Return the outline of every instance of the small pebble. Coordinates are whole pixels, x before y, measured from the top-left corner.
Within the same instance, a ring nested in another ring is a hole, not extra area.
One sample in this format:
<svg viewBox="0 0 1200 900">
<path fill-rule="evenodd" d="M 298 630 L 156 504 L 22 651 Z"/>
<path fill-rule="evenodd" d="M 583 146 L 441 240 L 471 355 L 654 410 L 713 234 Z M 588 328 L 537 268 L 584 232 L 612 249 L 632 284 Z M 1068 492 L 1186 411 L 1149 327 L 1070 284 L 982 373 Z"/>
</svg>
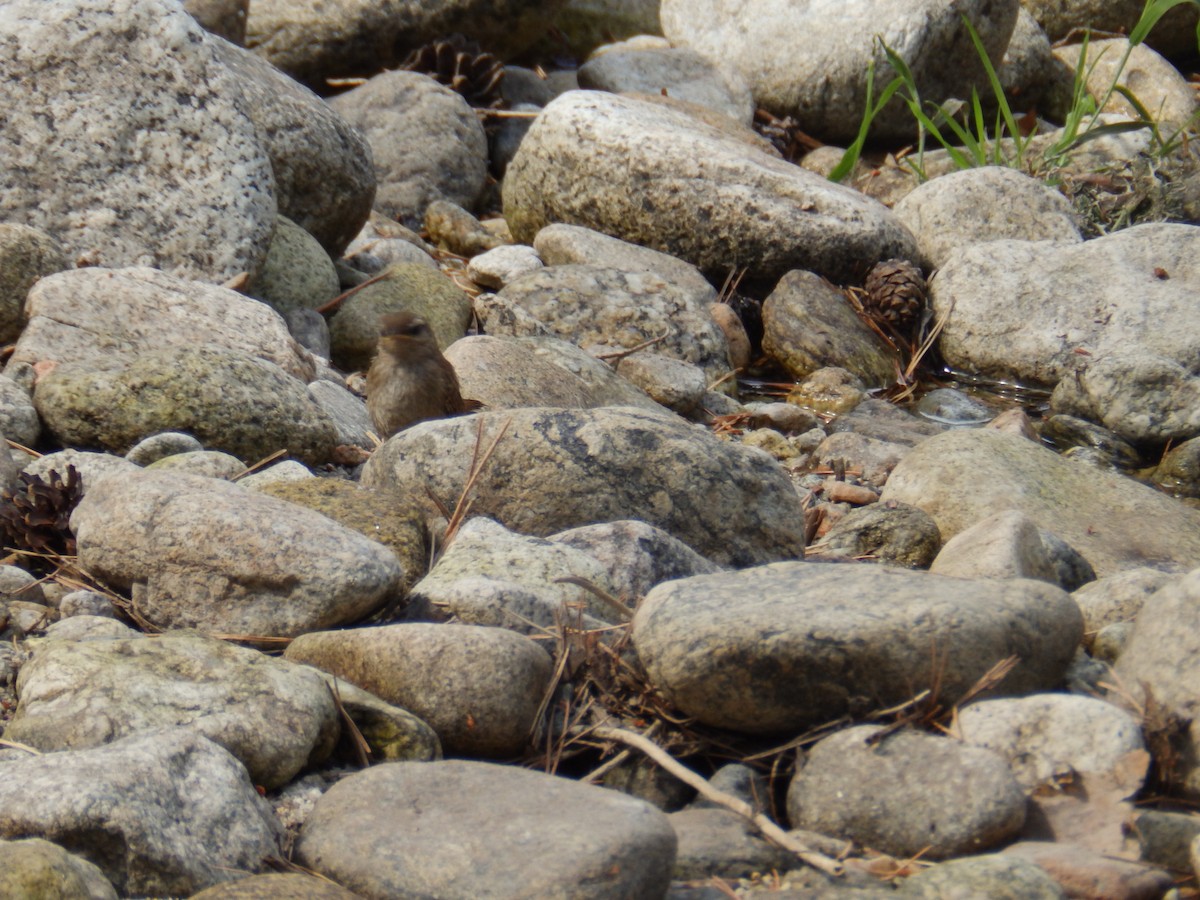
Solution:
<svg viewBox="0 0 1200 900">
<path fill-rule="evenodd" d="M 126 460 L 140 466 L 147 466 L 158 460 L 172 455 L 203 450 L 203 446 L 200 441 L 191 435 L 177 432 L 163 432 L 143 439 L 133 446 L 125 455 Z"/>
<path fill-rule="evenodd" d="M 878 498 L 878 494 L 870 488 L 841 481 L 830 479 L 825 482 L 824 494 L 827 500 L 834 503 L 845 502 L 855 506 L 861 506 L 876 502 Z"/>
<path fill-rule="evenodd" d="M 105 595 L 85 590 L 77 590 L 64 596 L 59 605 L 60 615 L 64 618 L 84 615 L 114 618 L 114 608 L 110 599 Z"/>
<path fill-rule="evenodd" d="M 956 427 L 966 427 L 984 425 L 996 416 L 996 411 L 984 403 L 958 390 L 947 388 L 941 388 L 928 392 L 917 404 L 917 413 L 928 420 Z"/>
<path fill-rule="evenodd" d="M 476 283 L 486 288 L 499 289 L 524 275 L 544 267 L 542 261 L 532 247 L 522 244 L 496 247 L 472 258 L 467 267 L 468 276 Z"/>
</svg>

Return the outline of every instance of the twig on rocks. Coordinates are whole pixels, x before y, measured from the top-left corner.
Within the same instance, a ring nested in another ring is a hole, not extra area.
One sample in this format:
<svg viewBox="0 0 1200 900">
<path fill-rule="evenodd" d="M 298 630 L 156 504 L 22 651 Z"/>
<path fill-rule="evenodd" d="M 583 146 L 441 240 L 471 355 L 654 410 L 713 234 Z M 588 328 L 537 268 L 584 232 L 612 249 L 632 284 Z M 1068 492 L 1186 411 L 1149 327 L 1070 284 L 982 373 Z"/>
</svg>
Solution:
<svg viewBox="0 0 1200 900">
<path fill-rule="evenodd" d="M 269 465 L 287 454 L 287 449 L 279 449 L 251 465 L 244 471 L 230 480 L 235 482 Z"/>
<path fill-rule="evenodd" d="M 6 443 L 10 448 L 18 450 L 29 455 L 34 458 L 40 458 L 44 455 L 36 451 L 15 441 L 6 438 Z"/>
<path fill-rule="evenodd" d="M 210 633 L 206 636 L 216 639 L 234 643 L 255 644 L 267 646 L 285 647 L 292 642 L 293 638 L 288 637 L 234 633 Z"/>
<path fill-rule="evenodd" d="M 484 417 L 477 417 L 477 435 L 472 459 L 464 485 L 448 522 L 443 540 L 444 544 L 449 544 L 465 520 L 473 501 L 471 495 L 483 471 L 512 422 L 511 418 L 506 419 L 486 451 L 480 454 L 483 439 Z"/>
<path fill-rule="evenodd" d="M 380 273 L 348 289 L 316 309 L 318 313 L 325 315 L 335 312 L 346 299 L 363 289 L 385 279 L 392 273 L 386 269 Z"/>
<path fill-rule="evenodd" d="M 356 760 L 361 767 L 366 769 L 369 765 L 370 746 L 345 708 L 342 702 L 336 676 L 331 687 L 327 682 L 327 687 L 334 702 L 337 711 L 344 726 L 349 732 Z"/>
<path fill-rule="evenodd" d="M 605 605 L 612 610 L 625 622 L 632 620 L 634 614 L 625 604 L 586 579 L 576 576 L 567 576 L 554 579 L 554 583 L 575 585 L 584 589 L 598 598 Z"/>
<path fill-rule="evenodd" d="M 2 739 L 0 739 L 0 746 L 13 748 L 22 751 L 35 755 L 42 755 L 42 752 L 28 745 L 13 741 Z"/>
<path fill-rule="evenodd" d="M 952 299 L 948 306 L 932 327 L 920 345 L 913 354 L 904 373 L 906 379 L 911 379 L 921 361 L 931 348 L 944 328 L 954 309 L 955 304 Z"/>
<path fill-rule="evenodd" d="M 724 303 L 728 305 L 738 290 L 743 279 L 748 274 L 749 268 L 745 267 L 740 270 L 735 267 L 728 270 L 721 288 L 718 293 L 717 302 Z"/>
<path fill-rule="evenodd" d="M 598 783 L 607 773 L 620 765 L 630 758 L 633 752 L 632 748 L 628 747 L 615 754 L 612 758 L 608 760 L 580 780 L 586 783 Z M 655 721 L 644 731 L 644 737 L 648 738 L 656 732 L 659 728 L 661 721 Z"/>
<path fill-rule="evenodd" d="M 852 724 L 854 720 L 849 716 L 843 716 L 837 719 L 825 723 L 786 743 L 742 758 L 743 764 L 773 757 L 778 757 L 790 750 L 794 750 L 810 744 L 814 744 L 830 734 Z"/>
<path fill-rule="evenodd" d="M 618 361 L 627 357 L 637 352 L 666 340 L 671 334 L 670 329 L 658 337 L 645 341 L 630 348 L 603 354 L 598 354 L 595 358 L 605 361 Z"/>
<path fill-rule="evenodd" d="M 744 370 L 738 367 L 723 375 L 707 386 L 707 390 L 711 391 L 714 390 L 725 382 L 735 378 Z"/>
<path fill-rule="evenodd" d="M 840 862 L 813 850 L 795 839 L 764 815 L 757 812 L 741 799 L 714 788 L 703 778 L 677 761 L 656 744 L 641 735 L 624 729 L 600 725 L 591 729 L 592 736 L 619 742 L 639 750 L 676 778 L 693 788 L 706 799 L 739 814 L 755 825 L 769 841 L 796 854 L 803 862 L 832 876 L 841 876 L 845 868 Z"/>
<path fill-rule="evenodd" d="M 519 111 L 476 108 L 475 113 L 482 118 L 524 119 L 535 119 L 541 112 L 529 111 Z"/>
</svg>

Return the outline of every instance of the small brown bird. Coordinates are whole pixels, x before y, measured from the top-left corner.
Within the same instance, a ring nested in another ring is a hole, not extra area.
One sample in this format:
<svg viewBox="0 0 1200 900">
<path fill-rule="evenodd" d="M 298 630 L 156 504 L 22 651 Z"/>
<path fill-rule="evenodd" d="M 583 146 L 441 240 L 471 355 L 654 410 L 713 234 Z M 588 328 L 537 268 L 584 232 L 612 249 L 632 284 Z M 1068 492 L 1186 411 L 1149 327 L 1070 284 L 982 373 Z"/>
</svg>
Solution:
<svg viewBox="0 0 1200 900">
<path fill-rule="evenodd" d="M 425 321 L 408 311 L 381 316 L 379 344 L 366 377 L 367 408 L 378 436 L 385 439 L 416 422 L 458 414 L 479 407 L 476 402 L 463 400 L 455 371 L 440 351 L 436 339 Z"/>
</svg>

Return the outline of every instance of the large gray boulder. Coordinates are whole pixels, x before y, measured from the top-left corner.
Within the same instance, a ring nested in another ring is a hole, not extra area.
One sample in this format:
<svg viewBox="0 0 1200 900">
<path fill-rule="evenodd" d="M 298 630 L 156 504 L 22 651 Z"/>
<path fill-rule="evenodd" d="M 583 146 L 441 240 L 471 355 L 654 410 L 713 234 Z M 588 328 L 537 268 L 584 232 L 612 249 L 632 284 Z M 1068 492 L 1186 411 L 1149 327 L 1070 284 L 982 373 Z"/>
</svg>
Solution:
<svg viewBox="0 0 1200 900">
<path fill-rule="evenodd" d="M 774 278 L 793 268 L 809 269 L 835 279 L 849 279 L 859 267 L 887 257 L 916 258 L 914 237 L 881 203 L 785 162 L 747 129 L 714 127 L 674 108 L 634 98 L 589 91 L 571 91 L 552 101 L 532 124 L 507 172 L 503 186 L 504 213 L 516 240 L 530 242 L 541 228 L 555 222 L 579 225 L 677 256 L 708 272 L 747 267 L 753 277 Z"/>
<path fill-rule="evenodd" d="M 390 438 L 368 461 L 361 476 L 364 486 L 397 489 L 422 498 L 427 490 L 450 506 L 463 494 L 472 462 L 499 438 L 490 457 L 483 462 L 472 492 L 472 513 L 494 517 L 511 530 L 542 537 L 583 524 L 635 518 L 660 527 L 715 562 L 740 566 L 804 556 L 804 518 L 801 502 L 785 471 L 765 453 L 719 440 L 674 416 L 626 407 L 579 410 L 532 408 L 487 412 L 470 417 L 423 422 Z"/>
<path fill-rule="evenodd" d="M 244 873 L 263 871 L 266 859 L 280 854 L 281 828 L 269 804 L 256 791 L 242 765 L 221 747 L 197 734 L 181 729 L 132 736 L 98 748 L 41 755 L 0 763 L 0 837 L 39 836 L 64 846 L 98 866 L 122 896 L 186 896 Z"/>
<path fill-rule="evenodd" d="M 790 0 L 760 0 L 749 13 L 743 0 L 663 0 L 661 10 L 662 30 L 675 46 L 690 47 L 748 82 L 757 102 L 778 115 L 792 115 L 805 130 L 832 141 L 854 140 L 866 105 L 870 62 L 875 62 L 874 98 L 895 77 L 876 36 L 897 53 L 910 68 L 923 101 L 936 103 L 952 97 L 967 98 L 973 84 L 988 94 L 985 71 L 963 23 L 964 14 L 973 23 L 991 59 L 998 63 L 1013 31 L 1019 7 L 1019 0 L 969 0 L 952 4 L 939 0 L 861 0 L 851 3 L 797 3 Z M 917 124 L 906 106 L 897 98 L 875 120 L 872 133 L 881 139 L 915 136 Z"/>
<path fill-rule="evenodd" d="M 1194 570 L 1186 576 L 1164 586 L 1146 598 L 1134 621 L 1133 631 L 1117 661 L 1116 674 L 1138 702 L 1155 706 L 1187 723 L 1187 744 L 1178 761 L 1178 771 L 1184 789 L 1189 796 L 1200 797 L 1200 756 L 1196 749 L 1200 744 L 1200 639 L 1200 570 Z"/>
<path fill-rule="evenodd" d="M 377 627 L 318 632 L 303 635 L 287 647 L 286 659 L 322 669 L 422 718 L 436 733 L 447 754 L 507 759 L 527 750 L 554 670 L 549 654 L 532 640 L 507 629 L 469 625 L 410 622 Z"/>
<path fill-rule="evenodd" d="M 948 364 L 979 374 L 1051 386 L 1093 359 L 1117 353 L 1151 355 L 1175 362 L 1194 377 L 1198 371 L 1195 348 L 1200 345 L 1200 317 L 1195 315 L 1195 294 L 1200 288 L 1200 230 L 1191 225 L 1158 223 L 1139 225 L 1087 242 L 1003 240 L 963 247 L 949 254 L 930 286 L 930 300 L 936 315 L 950 314 L 938 344 Z"/>
<path fill-rule="evenodd" d="M 1015 653 L 1019 664 L 998 687 L 1003 693 L 1020 694 L 1057 687 L 1082 637 L 1082 617 L 1075 603 L 1059 588 L 1023 578 L 1001 581 L 958 579 L 887 567 L 790 562 L 666 582 L 647 593 L 633 620 L 632 640 L 653 683 L 683 712 L 713 726 L 760 734 L 790 733 L 849 714 L 859 716 L 907 700 L 925 688 L 938 689 L 939 696 L 952 703 L 995 664 Z"/>
<path fill-rule="evenodd" d="M 1121 350 L 1097 357 L 1082 357 L 1073 374 L 1061 380 L 1051 394 L 1050 410 L 1055 413 L 1081 418 L 1101 425 L 1128 442 L 1159 447 L 1171 442 L 1179 446 L 1200 434 L 1200 366 L 1189 360 L 1179 361 L 1134 345 L 1128 351 Z"/>
<path fill-rule="evenodd" d="M 878 726 L 863 725 L 839 731 L 815 744 L 788 789 L 787 808 L 792 826 L 844 838 L 904 859 L 919 853 L 936 860 L 985 849 L 1013 838 L 1025 822 L 1027 798 L 1000 754 L 947 737 L 908 729 L 885 737 Z"/>
<path fill-rule="evenodd" d="M 304 384 L 271 363 L 240 352 L 203 346 L 189 349 L 169 349 L 140 354 L 118 368 L 95 370 L 86 364 L 62 365 L 38 382 L 33 401 L 48 430 L 65 446 L 100 447 L 123 454 L 146 437 L 169 430 L 194 434 L 207 448 L 227 452 L 250 464 L 280 449 L 314 466 L 328 461 L 335 445 L 336 431 L 331 419 L 308 394 Z"/>
<path fill-rule="evenodd" d="M 709 313 L 711 288 L 701 291 L 669 281 L 649 272 L 630 272 L 617 268 L 589 265 L 564 265 L 541 268 L 508 284 L 492 298 L 480 300 L 480 313 L 489 334 L 527 336 L 545 333 L 570 341 L 595 355 L 617 352 L 657 341 L 652 347 L 654 352 L 702 367 L 710 383 L 730 375 L 728 341 Z"/>
<path fill-rule="evenodd" d="M 1064 458 L 1028 439 L 990 429 L 958 429 L 935 436 L 915 446 L 894 469 L 880 498 L 885 502 L 893 500 L 918 506 L 933 516 L 945 541 L 1002 510 L 1017 509 L 1045 530 L 1055 534 L 1083 556 L 1099 576 L 1138 566 L 1193 567 L 1200 564 L 1200 514 L 1162 493 L 1127 478 Z"/>
<path fill-rule="evenodd" d="M 29 320 L 8 363 L 8 368 L 48 361 L 63 363 L 85 363 L 97 368 L 114 366 L 123 355 L 170 348 L 180 350 L 207 345 L 243 352 L 273 363 L 290 375 L 307 382 L 315 375 L 315 359 L 290 336 L 284 319 L 264 304 L 230 289 L 174 276 L 145 266 L 116 269 L 92 267 L 59 272 L 35 283 L 24 306 Z"/>
<path fill-rule="evenodd" d="M 997 240 L 1047 241 L 1078 242 L 1082 240 L 1076 214 L 1063 194 L 1018 170 L 1002 166 L 984 166 L 950 173 L 924 182 L 894 205 L 894 212 L 917 238 L 923 264 L 929 271 L 941 267 L 953 250 L 973 244 Z"/>
<path fill-rule="evenodd" d="M 289 636 L 359 620 L 392 600 L 404 574 L 394 554 L 384 546 L 316 512 L 221 480 L 198 476 L 139 470 L 111 476 L 90 487 L 70 519 L 77 538 L 80 565 L 120 589 L 134 589 L 139 612 L 162 627 L 198 627 L 215 633 Z"/>
<path fill-rule="evenodd" d="M 581 900 L 617 900 L 621 898 L 663 898 L 669 885 L 676 851 L 676 836 L 666 816 L 644 801 L 614 791 L 515 767 L 464 761 L 401 763 L 375 767 L 343 779 L 319 799 L 295 849 L 299 862 L 367 897 L 438 897 L 447 900 L 512 897 L 569 897 Z"/>
<path fill-rule="evenodd" d="M 195 633 L 168 633 L 150 640 L 140 636 L 124 640 L 44 641 L 20 671 L 17 687 L 20 703 L 5 732 L 6 737 L 46 752 L 100 746 L 126 736 L 181 725 L 221 745 L 245 765 L 254 783 L 273 789 L 290 781 L 305 765 L 318 763 L 328 756 L 339 733 L 338 713 L 332 696 L 318 674 L 304 667 Z"/>
<path fill-rule="evenodd" d="M 427 205 L 443 198 L 465 207 L 474 207 L 487 178 L 487 139 L 477 116 L 461 95 L 425 75 L 404 70 L 384 72 L 356 88 L 331 99 L 330 105 L 337 114 L 362 131 L 371 147 L 377 184 L 375 208 L 413 228 L 421 227 Z"/>
<path fill-rule="evenodd" d="M 666 47 L 644 47 L 617 44 L 609 47 L 586 62 L 577 72 L 579 87 L 618 93 L 637 93 L 666 96 L 721 112 L 748 128 L 752 124 L 755 105 L 747 83 L 729 70 L 723 72 L 694 50 Z"/>
<path fill-rule="evenodd" d="M 791 271 L 784 275 L 762 305 L 763 350 L 785 367 L 793 378 L 800 382 L 822 368 L 833 367 L 846 370 L 861 379 L 865 386 L 873 388 L 887 387 L 895 382 L 900 363 L 899 355 L 859 317 L 842 291 L 814 273 L 806 271 Z"/>
<path fill-rule="evenodd" d="M 61 847 L 40 838 L 27 838 L 13 841 L 0 840 L 0 895 L 12 897 L 37 897 L 46 900 L 67 900 L 71 898 L 85 898 L 89 900 L 117 900 L 118 895 L 98 867 L 80 856 L 69 853 Z"/>
<path fill-rule="evenodd" d="M 175 0 L 71 0 L 50 4 L 35 0 L 12 0 L 0 12 L 7 39 L 0 50 L 0 77 L 8 86 L 0 134 L 0 182 L 5 219 L 39 228 L 59 240 L 70 258 L 107 266 L 149 265 L 190 278 L 220 282 L 244 272 L 256 273 L 265 258 L 276 214 L 272 167 L 234 75 L 217 57 L 204 32 Z"/>
<path fill-rule="evenodd" d="M 322 99 L 255 54 L 214 36 L 210 40 L 218 57 L 238 79 L 250 117 L 258 127 L 274 173 L 278 211 L 317 239 L 329 254 L 336 259 L 358 233 L 369 217 L 375 193 L 375 178 L 371 149 L 361 132 L 345 120 Z"/>
<path fill-rule="evenodd" d="M 604 406 L 634 406 L 659 412 L 663 409 L 640 389 L 616 373 L 607 365 L 574 344 L 551 337 L 500 337 L 489 334 L 462 338 L 447 348 L 445 356 L 455 368 L 463 396 L 478 400 L 490 409 L 548 406 L 563 408 L 588 408 Z"/>
</svg>

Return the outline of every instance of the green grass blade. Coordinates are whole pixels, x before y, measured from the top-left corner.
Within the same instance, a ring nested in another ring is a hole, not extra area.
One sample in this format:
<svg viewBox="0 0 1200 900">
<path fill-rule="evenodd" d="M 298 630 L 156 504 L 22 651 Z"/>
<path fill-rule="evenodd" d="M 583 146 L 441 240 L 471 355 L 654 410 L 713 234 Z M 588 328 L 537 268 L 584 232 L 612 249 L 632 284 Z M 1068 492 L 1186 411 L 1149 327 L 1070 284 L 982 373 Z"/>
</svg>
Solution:
<svg viewBox="0 0 1200 900">
<path fill-rule="evenodd" d="M 872 122 L 885 105 L 889 102 L 903 84 L 899 76 L 886 86 L 877 103 L 873 103 L 874 71 L 874 61 L 870 61 L 868 69 L 866 109 L 855 140 L 846 151 L 839 162 L 829 174 L 828 181 L 841 182 L 853 169 L 860 158 Z"/>
<path fill-rule="evenodd" d="M 1176 6 L 1186 2 L 1196 3 L 1198 0 L 1148 0 L 1138 21 L 1130 32 L 1129 37 L 1130 44 L 1135 46 L 1145 41 L 1149 33 L 1158 23 L 1164 15 Z M 1198 46 L 1200 44 L 1200 24 L 1197 29 Z"/>
<path fill-rule="evenodd" d="M 962 169 L 973 168 L 973 163 L 959 148 L 946 139 L 940 130 L 925 112 L 910 106 L 910 110 L 919 123 L 939 142 L 948 153 L 957 168 Z M 972 140 L 970 136 L 954 119 L 947 119 L 945 123 L 964 144 Z"/>
<path fill-rule="evenodd" d="M 1150 126 L 1153 141 L 1156 147 L 1161 149 L 1164 143 L 1159 130 L 1157 119 L 1152 116 L 1136 95 L 1126 85 L 1116 85 L 1113 91 L 1124 97 L 1134 109 L 1142 121 L 1146 122 Z"/>
<path fill-rule="evenodd" d="M 969 168 L 986 164 L 986 152 L 969 130 L 953 120 L 948 120 L 946 124 L 969 155 L 964 154 L 956 147 L 937 135 L 943 145 L 954 159 L 959 168 Z"/>
<path fill-rule="evenodd" d="M 998 110 L 995 119 L 993 132 L 994 136 L 992 147 L 992 156 L 991 161 L 993 165 L 1008 165 L 1008 160 L 1004 155 L 1002 149 L 1002 145 L 1006 132 L 1002 114 Z"/>
<path fill-rule="evenodd" d="M 963 21 L 966 28 L 987 75 L 988 81 L 1003 119 L 1016 144 L 1016 161 L 1018 168 L 1023 166 L 1025 148 L 1021 141 L 1020 129 L 1012 112 L 1002 85 L 983 43 L 975 28 L 967 17 L 963 15 Z M 997 128 L 996 137 L 999 142 L 999 129 Z"/>
<path fill-rule="evenodd" d="M 1099 125 L 1078 136 L 1069 149 L 1073 149 L 1098 138 L 1106 136 L 1131 132 L 1151 127 L 1153 123 L 1145 121 L 1131 120 L 1127 121 Z"/>
<path fill-rule="evenodd" d="M 880 39 L 880 44 L 885 53 L 889 63 L 898 75 L 915 95 L 917 90 L 915 79 L 912 74 L 911 70 L 905 61 L 891 48 Z"/>
<path fill-rule="evenodd" d="M 973 87 L 971 101 L 977 145 L 982 152 L 981 156 L 977 154 L 980 165 L 987 165 L 988 134 L 981 102 L 977 91 Z"/>
</svg>

